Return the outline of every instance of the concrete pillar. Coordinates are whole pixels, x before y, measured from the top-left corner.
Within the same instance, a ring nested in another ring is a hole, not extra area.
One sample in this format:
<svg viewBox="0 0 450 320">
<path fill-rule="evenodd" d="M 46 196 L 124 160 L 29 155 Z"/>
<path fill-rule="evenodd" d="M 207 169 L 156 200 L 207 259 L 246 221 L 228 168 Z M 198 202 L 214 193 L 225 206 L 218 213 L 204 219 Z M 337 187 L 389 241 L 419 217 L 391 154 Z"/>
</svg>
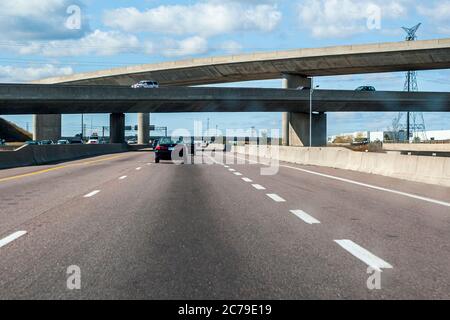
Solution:
<svg viewBox="0 0 450 320">
<path fill-rule="evenodd" d="M 138 113 L 138 144 L 149 144 L 150 134 L 150 114 L 148 113 Z"/>
<path fill-rule="evenodd" d="M 44 115 L 39 114 L 33 116 L 33 140 L 49 140 L 56 141 L 61 139 L 61 122 L 62 116 L 59 114 Z"/>
<path fill-rule="evenodd" d="M 295 75 L 285 74 L 282 85 L 284 89 L 296 89 L 300 87 L 304 87 L 311 88 L 311 79 L 306 77 Z M 290 142 L 290 113 L 284 112 L 282 115 L 282 145 L 287 146 L 291 145 Z"/>
<path fill-rule="evenodd" d="M 282 115 L 282 145 L 285 146 L 289 146 L 290 144 L 289 134 L 290 124 L 289 126 L 290 120 L 290 113 L 286 112 L 283 112 Z"/>
<path fill-rule="evenodd" d="M 290 127 L 289 132 L 290 142 L 290 146 L 300 146 L 309 147 L 309 129 L 310 115 L 306 113 L 290 113 Z M 313 114 L 312 121 L 312 147 L 327 146 L 327 116 L 324 112 L 319 114 Z"/>
<path fill-rule="evenodd" d="M 310 118 L 308 113 L 289 113 L 285 112 L 282 117 L 282 138 L 283 146 L 309 146 L 309 126 Z M 319 114 L 313 114 L 312 121 L 312 146 L 326 146 L 327 142 L 327 118 L 326 114 L 323 113 Z M 311 78 L 294 75 L 285 75 L 283 81 L 283 89 L 296 89 L 300 87 L 311 88 Z"/>
<path fill-rule="evenodd" d="M 114 113 L 110 115 L 110 143 L 124 143 L 125 141 L 125 114 L 121 113 Z"/>
</svg>

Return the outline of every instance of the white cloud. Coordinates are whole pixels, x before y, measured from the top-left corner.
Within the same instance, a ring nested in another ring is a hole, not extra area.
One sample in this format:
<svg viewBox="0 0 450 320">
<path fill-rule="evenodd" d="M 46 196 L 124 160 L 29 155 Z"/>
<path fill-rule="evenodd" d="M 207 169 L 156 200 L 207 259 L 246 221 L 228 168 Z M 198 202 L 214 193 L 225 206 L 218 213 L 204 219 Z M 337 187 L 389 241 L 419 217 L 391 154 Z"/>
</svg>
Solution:
<svg viewBox="0 0 450 320">
<path fill-rule="evenodd" d="M 222 2 L 222 1 L 211 0 L 196 3 L 191 5 L 165 5 L 143 11 L 140 11 L 134 7 L 117 9 L 106 11 L 103 18 L 105 25 L 114 28 L 118 28 L 128 32 L 150 32 L 162 34 L 166 34 L 187 35 L 185 34 L 198 35 L 204 37 L 241 31 L 261 31 L 265 32 L 272 31 L 277 26 L 281 19 L 282 15 L 275 4 L 259 4 L 245 3 L 237 1 Z"/>
<path fill-rule="evenodd" d="M 167 40 L 164 44 L 164 48 L 161 49 L 163 55 L 167 57 L 173 57 L 188 56 L 202 54 L 206 53 L 209 49 L 207 40 L 198 36 L 193 37 L 178 41 L 172 40 Z"/>
<path fill-rule="evenodd" d="M 377 28 L 382 26 L 382 20 L 388 19 L 398 18 L 406 14 L 407 9 L 404 5 L 405 0 L 390 1 L 384 0 L 376 0 L 368 2 L 353 0 L 307 0 L 298 3 L 298 11 L 299 21 L 302 28 L 310 29 L 314 37 L 321 38 L 345 37 L 369 31 L 368 24 L 373 17 L 379 18 L 379 24 Z"/>
<path fill-rule="evenodd" d="M 90 55 L 109 56 L 122 53 L 136 52 L 140 48 L 141 44 L 136 36 L 114 31 L 105 32 L 100 30 L 95 30 L 95 31 L 80 39 L 74 40 L 57 40 L 45 42 L 31 42 L 23 46 L 17 48 L 18 52 L 23 55 L 28 55 L 37 54 L 50 57 L 73 56 Z"/>
<path fill-rule="evenodd" d="M 0 66 L 0 82 L 5 83 L 28 82 L 35 80 L 56 76 L 64 76 L 73 74 L 73 69 L 70 67 L 57 67 L 50 64 L 34 67 Z"/>
<path fill-rule="evenodd" d="M 81 11 L 80 20 L 80 29 L 74 29 L 67 28 L 66 23 L 71 14 L 66 11 L 70 6 L 77 5 L 80 9 L 84 8 L 79 0 L 2 0 L 0 3 L 0 11 L 1 15 L 0 24 L 0 39 L 13 40 L 22 40 L 26 41 L 37 40 L 60 39 L 72 39 L 82 37 L 89 29 L 88 23 L 83 11 Z"/>
<path fill-rule="evenodd" d="M 430 19 L 436 26 L 437 31 L 444 34 L 450 34 L 450 0 L 444 0 L 434 4 L 428 3 L 427 6 L 419 5 L 418 4 L 417 9 L 418 13 Z"/>
<path fill-rule="evenodd" d="M 236 42 L 237 41 L 229 40 L 231 41 L 226 41 L 221 44 L 218 49 L 225 51 L 226 54 L 236 54 L 242 51 L 243 47 L 240 43 Z"/>
</svg>

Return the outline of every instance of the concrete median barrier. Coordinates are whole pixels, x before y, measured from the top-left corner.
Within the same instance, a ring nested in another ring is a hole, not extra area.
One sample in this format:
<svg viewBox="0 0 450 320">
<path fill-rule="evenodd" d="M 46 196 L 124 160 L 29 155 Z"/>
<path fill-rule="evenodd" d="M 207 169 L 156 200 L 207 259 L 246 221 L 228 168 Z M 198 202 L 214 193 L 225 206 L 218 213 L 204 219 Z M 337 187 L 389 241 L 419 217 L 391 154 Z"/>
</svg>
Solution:
<svg viewBox="0 0 450 320">
<path fill-rule="evenodd" d="M 248 146 L 240 146 L 231 148 L 231 152 L 242 154 L 247 154 L 253 157 L 268 158 L 277 158 L 281 161 L 305 165 L 314 165 L 362 172 L 375 174 L 407 180 L 450 187 L 450 158 L 438 157 L 411 156 L 398 154 L 370 153 L 355 152 L 344 148 L 316 148 L 260 146 L 262 147 Z M 278 152 L 274 152 L 271 148 L 279 148 Z"/>
<path fill-rule="evenodd" d="M 92 157 L 107 154 L 119 153 L 129 151 L 127 144 L 106 144 L 104 145 L 59 145 L 25 146 L 15 151 L 5 152 L 0 152 L 0 169 L 4 169 L 25 166 L 40 165 L 64 161 L 74 160 L 82 158 Z"/>
</svg>

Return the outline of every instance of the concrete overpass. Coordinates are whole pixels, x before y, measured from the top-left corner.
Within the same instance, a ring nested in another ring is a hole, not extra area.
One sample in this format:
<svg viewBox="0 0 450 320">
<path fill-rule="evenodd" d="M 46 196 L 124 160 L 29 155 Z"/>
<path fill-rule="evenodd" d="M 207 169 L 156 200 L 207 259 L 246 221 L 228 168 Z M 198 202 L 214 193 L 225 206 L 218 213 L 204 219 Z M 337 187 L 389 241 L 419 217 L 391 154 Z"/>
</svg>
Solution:
<svg viewBox="0 0 450 320">
<path fill-rule="evenodd" d="M 239 55 L 223 57 L 216 57 L 125 67 L 41 80 L 36 82 L 42 84 L 116 85 L 127 86 L 144 79 L 153 79 L 159 81 L 162 86 L 182 86 L 257 80 L 275 79 L 286 77 L 284 88 L 295 88 L 300 85 L 307 86 L 309 82 L 308 77 L 387 72 L 415 70 L 445 69 L 450 68 L 450 38 L 410 42 L 381 43 L 377 44 L 341 46 L 313 49 L 303 49 Z M 35 116 L 35 127 L 54 127 L 55 131 L 44 133 L 55 137 L 61 129 L 60 116 L 44 116 Z M 284 113 L 283 118 L 283 128 L 284 144 L 293 144 L 288 137 L 296 132 L 293 118 L 298 118 L 296 114 Z M 148 115 L 141 115 L 139 117 L 139 126 L 144 127 L 148 121 Z M 305 139 L 300 137 L 294 137 L 296 141 Z M 145 140 L 145 136 L 141 134 L 140 138 Z"/>
<path fill-rule="evenodd" d="M 133 89 L 126 87 L 104 86 L 43 85 L 1 84 L 0 89 L 0 114 L 12 115 L 25 114 L 68 114 L 91 113 L 125 113 L 226 112 L 294 112 L 309 113 L 309 90 L 246 88 L 181 87 L 168 87 L 157 89 Z M 313 98 L 313 110 L 317 112 L 374 112 L 397 111 L 438 112 L 450 112 L 450 93 L 428 92 L 397 92 L 391 91 L 363 92 L 343 90 L 315 90 Z"/>
<path fill-rule="evenodd" d="M 292 137 L 309 137 L 309 90 L 240 88 L 169 87 L 157 89 L 132 89 L 127 87 L 105 86 L 42 85 L 0 85 L 0 114 L 67 114 L 90 113 L 111 113 L 111 131 L 118 142 L 123 141 L 124 123 L 124 113 L 163 113 L 186 112 L 289 112 L 292 117 Z M 446 112 L 450 111 L 450 93 L 421 92 L 417 93 L 397 92 L 363 92 L 339 90 L 315 90 L 313 110 L 320 113 L 315 115 L 314 141 L 322 145 L 326 139 L 326 112 L 406 111 L 423 111 Z M 293 140 L 294 144 L 305 144 L 303 140 Z M 41 127 L 41 130 L 51 130 L 52 128 Z"/>
</svg>

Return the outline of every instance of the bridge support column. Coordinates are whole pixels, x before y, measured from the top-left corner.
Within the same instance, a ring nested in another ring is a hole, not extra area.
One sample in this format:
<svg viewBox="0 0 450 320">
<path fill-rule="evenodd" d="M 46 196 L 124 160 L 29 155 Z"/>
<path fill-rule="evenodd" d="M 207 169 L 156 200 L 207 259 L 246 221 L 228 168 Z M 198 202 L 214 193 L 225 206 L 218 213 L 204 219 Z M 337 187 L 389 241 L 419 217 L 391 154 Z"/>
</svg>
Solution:
<svg viewBox="0 0 450 320">
<path fill-rule="evenodd" d="M 285 112 L 282 116 L 282 142 L 283 146 L 309 146 L 309 126 L 310 118 L 308 113 L 293 113 Z M 327 118 L 326 114 L 323 113 L 319 114 L 313 114 L 312 121 L 312 146 L 326 146 L 327 142 Z M 288 74 L 284 76 L 283 83 L 283 89 L 296 89 L 300 87 L 311 88 L 312 84 L 311 78 Z"/>
<path fill-rule="evenodd" d="M 290 124 L 289 128 L 290 146 L 300 146 L 309 147 L 310 144 L 309 139 L 309 131 L 310 115 L 307 113 L 290 113 Z M 327 115 L 324 113 L 320 113 L 318 114 L 313 114 L 312 119 L 312 147 L 327 146 Z"/>
<path fill-rule="evenodd" d="M 145 145 L 145 144 L 149 144 L 150 134 L 150 114 L 148 113 L 138 113 L 138 144 Z"/>
<path fill-rule="evenodd" d="M 110 143 L 124 143 L 125 141 L 125 114 L 121 113 L 114 113 L 110 115 Z"/>
<path fill-rule="evenodd" d="M 61 121 L 62 117 L 60 114 L 56 114 L 46 115 L 40 114 L 33 116 L 33 140 L 51 140 L 56 142 L 57 140 L 61 139 Z"/>
</svg>

